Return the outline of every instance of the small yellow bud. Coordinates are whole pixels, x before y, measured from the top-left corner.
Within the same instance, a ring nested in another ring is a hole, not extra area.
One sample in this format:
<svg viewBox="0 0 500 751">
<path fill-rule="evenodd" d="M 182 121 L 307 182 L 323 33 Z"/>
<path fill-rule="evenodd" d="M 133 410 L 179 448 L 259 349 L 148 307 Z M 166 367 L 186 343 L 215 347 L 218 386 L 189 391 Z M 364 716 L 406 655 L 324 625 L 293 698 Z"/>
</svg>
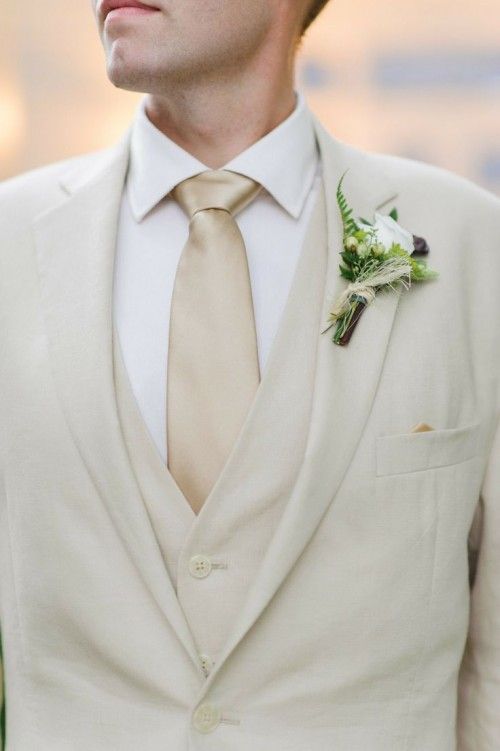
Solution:
<svg viewBox="0 0 500 751">
<path fill-rule="evenodd" d="M 358 246 L 358 241 L 354 236 L 350 236 L 346 239 L 345 244 L 345 246 L 346 250 L 351 251 L 356 251 Z"/>
</svg>

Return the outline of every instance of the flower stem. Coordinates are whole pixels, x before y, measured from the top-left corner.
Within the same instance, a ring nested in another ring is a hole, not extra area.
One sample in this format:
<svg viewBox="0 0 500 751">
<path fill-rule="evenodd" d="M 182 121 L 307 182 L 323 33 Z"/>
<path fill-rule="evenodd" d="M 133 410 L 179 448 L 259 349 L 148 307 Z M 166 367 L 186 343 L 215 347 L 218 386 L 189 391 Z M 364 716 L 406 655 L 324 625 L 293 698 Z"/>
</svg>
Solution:
<svg viewBox="0 0 500 751">
<path fill-rule="evenodd" d="M 354 302 L 350 311 L 345 320 L 339 320 L 336 330 L 332 339 L 333 342 L 344 347 L 349 342 L 357 324 L 367 306 L 366 301 L 359 298 Z"/>
</svg>

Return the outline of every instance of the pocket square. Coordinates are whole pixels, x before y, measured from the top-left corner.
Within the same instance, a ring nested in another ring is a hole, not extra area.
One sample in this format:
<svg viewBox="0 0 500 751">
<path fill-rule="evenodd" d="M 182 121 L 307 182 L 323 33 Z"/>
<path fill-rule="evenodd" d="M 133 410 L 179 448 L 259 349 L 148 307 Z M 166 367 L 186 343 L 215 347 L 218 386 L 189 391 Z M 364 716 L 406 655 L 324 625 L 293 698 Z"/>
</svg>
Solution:
<svg viewBox="0 0 500 751">
<path fill-rule="evenodd" d="M 426 423 L 422 422 L 420 422 L 416 424 L 410 429 L 410 433 L 426 432 L 435 430 L 434 429 L 434 428 Z"/>
</svg>

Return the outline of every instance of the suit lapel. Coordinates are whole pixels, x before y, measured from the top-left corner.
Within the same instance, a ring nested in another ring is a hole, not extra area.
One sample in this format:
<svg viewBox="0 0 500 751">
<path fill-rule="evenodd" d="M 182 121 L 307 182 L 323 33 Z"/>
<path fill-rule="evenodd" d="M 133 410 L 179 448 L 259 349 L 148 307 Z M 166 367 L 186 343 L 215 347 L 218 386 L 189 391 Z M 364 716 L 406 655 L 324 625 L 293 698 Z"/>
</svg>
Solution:
<svg viewBox="0 0 500 751">
<path fill-rule="evenodd" d="M 328 260 L 320 329 L 317 334 L 318 344 L 312 411 L 304 460 L 289 501 L 259 570 L 244 607 L 218 662 L 205 683 L 205 690 L 209 690 L 221 666 L 261 614 L 301 554 L 335 496 L 346 473 L 360 439 L 376 392 L 399 299 L 395 292 L 379 295 L 363 316 L 348 345 L 344 347 L 332 344 L 331 331 L 321 334 L 326 327 L 328 309 L 347 283 L 338 274 L 339 254 L 342 247 L 342 225 L 336 202 L 336 188 L 341 175 L 348 169 L 344 184 L 344 191 L 356 214 L 369 219 L 376 208 L 395 198 L 397 192 L 382 172 L 377 169 L 374 158 L 335 139 L 326 131 L 318 120 L 313 118 L 323 166 L 323 176 L 327 207 Z"/>
<path fill-rule="evenodd" d="M 118 417 L 113 370 L 112 292 L 117 224 L 129 153 L 129 132 L 118 146 L 109 152 L 91 176 L 78 174 L 78 183 L 70 179 L 63 184 L 70 197 L 36 219 L 34 228 L 41 292 L 41 301 L 57 390 L 68 425 L 86 467 L 121 536 L 129 554 L 153 596 L 195 664 L 199 662 L 190 631 L 180 608 L 130 465 Z"/>
</svg>

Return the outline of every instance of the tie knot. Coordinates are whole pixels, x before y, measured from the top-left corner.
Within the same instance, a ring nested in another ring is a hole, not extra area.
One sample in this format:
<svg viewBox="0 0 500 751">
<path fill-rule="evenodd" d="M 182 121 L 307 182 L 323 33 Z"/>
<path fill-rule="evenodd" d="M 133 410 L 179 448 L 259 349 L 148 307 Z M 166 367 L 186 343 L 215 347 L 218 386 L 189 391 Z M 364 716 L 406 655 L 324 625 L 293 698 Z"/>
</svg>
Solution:
<svg viewBox="0 0 500 751">
<path fill-rule="evenodd" d="M 171 196 L 175 199 L 191 220 L 196 212 L 206 209 L 223 209 L 234 215 L 240 211 L 253 200 L 262 187 L 259 183 L 241 174 L 225 170 L 209 170 L 182 181 L 171 192 Z"/>
</svg>

